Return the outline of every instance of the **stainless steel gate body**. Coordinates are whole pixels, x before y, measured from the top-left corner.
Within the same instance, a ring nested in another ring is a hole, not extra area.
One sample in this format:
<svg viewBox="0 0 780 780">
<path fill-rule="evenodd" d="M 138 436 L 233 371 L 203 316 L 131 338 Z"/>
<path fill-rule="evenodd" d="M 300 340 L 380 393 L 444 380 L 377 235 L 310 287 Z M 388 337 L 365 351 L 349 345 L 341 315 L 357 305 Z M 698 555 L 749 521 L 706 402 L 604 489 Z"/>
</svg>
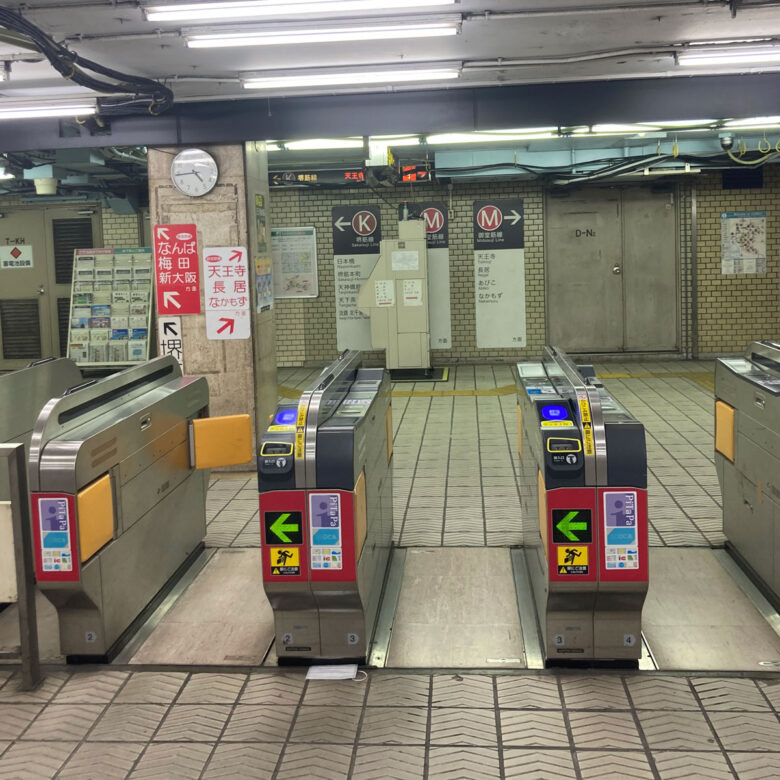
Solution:
<svg viewBox="0 0 780 780">
<path fill-rule="evenodd" d="M 83 658 L 102 660 L 110 656 L 133 621 L 170 578 L 201 545 L 205 530 L 205 497 L 208 473 L 192 468 L 190 450 L 190 421 L 207 415 L 208 385 L 204 378 L 182 377 L 177 361 L 167 356 L 105 378 L 71 396 L 51 400 L 40 414 L 32 436 L 29 458 L 29 471 L 37 577 L 40 589 L 58 609 L 62 652 L 71 660 Z"/>
<path fill-rule="evenodd" d="M 617 405 L 587 367 L 580 370 L 562 351 L 546 346 L 541 362 L 517 364 L 519 450 L 521 459 L 523 522 L 526 558 L 535 597 L 548 664 L 587 661 L 634 661 L 641 656 L 641 612 L 648 584 L 646 457 L 643 426 Z"/>
<path fill-rule="evenodd" d="M 276 649 L 280 663 L 345 659 L 363 661 L 368 655 L 392 541 L 392 431 L 390 421 L 390 381 L 385 369 L 363 368 L 360 352 L 345 352 L 304 392 L 298 404 L 280 404 L 258 447 L 258 463 L 264 587 L 275 613 Z"/>
<path fill-rule="evenodd" d="M 776 607 L 780 606 L 780 343 L 767 341 L 752 343 L 744 358 L 724 358 L 717 361 L 715 375 L 715 406 L 716 428 L 715 457 L 718 476 L 723 496 L 723 530 L 728 539 L 727 545 L 757 582 Z"/>
</svg>

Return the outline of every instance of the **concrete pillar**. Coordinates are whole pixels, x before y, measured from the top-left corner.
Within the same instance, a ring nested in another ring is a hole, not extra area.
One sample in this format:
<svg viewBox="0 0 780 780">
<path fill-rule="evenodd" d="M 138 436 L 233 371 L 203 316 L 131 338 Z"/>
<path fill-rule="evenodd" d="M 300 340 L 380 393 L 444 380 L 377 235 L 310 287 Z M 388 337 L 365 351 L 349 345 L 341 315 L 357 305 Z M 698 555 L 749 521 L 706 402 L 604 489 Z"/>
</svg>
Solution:
<svg viewBox="0 0 780 780">
<path fill-rule="evenodd" d="M 264 144 L 252 143 L 203 146 L 215 159 L 219 167 L 219 179 L 213 190 L 205 196 L 194 198 L 183 195 L 173 186 L 170 176 L 171 161 L 180 148 L 149 148 L 148 152 L 151 226 L 162 224 L 195 223 L 201 263 L 204 247 L 241 246 L 247 247 L 252 294 L 252 339 L 214 341 L 206 339 L 205 314 L 182 316 L 184 374 L 206 376 L 210 390 L 210 411 L 212 415 L 248 413 L 252 416 L 255 432 L 264 430 L 268 416 L 276 407 L 277 389 L 273 310 L 257 312 L 256 271 L 270 255 L 270 226 L 265 224 L 265 236 L 259 234 L 255 195 L 268 202 L 267 158 Z"/>
</svg>

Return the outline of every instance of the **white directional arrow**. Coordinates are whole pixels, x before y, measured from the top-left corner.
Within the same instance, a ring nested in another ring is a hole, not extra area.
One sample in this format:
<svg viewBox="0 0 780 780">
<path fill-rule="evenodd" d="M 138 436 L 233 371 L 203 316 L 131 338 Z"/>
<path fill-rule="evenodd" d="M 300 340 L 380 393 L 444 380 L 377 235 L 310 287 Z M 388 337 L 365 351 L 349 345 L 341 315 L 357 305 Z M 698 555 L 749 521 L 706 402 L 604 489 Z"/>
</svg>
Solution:
<svg viewBox="0 0 780 780">
<path fill-rule="evenodd" d="M 512 210 L 507 217 L 513 226 L 517 224 L 522 218 L 522 217 L 516 210 Z"/>
<path fill-rule="evenodd" d="M 343 217 L 339 217 L 337 221 L 333 225 L 342 232 L 344 232 L 345 228 L 350 225 L 350 221 L 343 221 Z"/>
<path fill-rule="evenodd" d="M 168 228 L 159 226 L 157 228 L 157 239 L 169 240 Z"/>
<path fill-rule="evenodd" d="M 163 295 L 163 305 L 165 308 L 169 308 L 173 306 L 177 309 L 181 309 L 181 305 L 178 300 L 179 292 L 177 291 L 165 291 Z"/>
</svg>

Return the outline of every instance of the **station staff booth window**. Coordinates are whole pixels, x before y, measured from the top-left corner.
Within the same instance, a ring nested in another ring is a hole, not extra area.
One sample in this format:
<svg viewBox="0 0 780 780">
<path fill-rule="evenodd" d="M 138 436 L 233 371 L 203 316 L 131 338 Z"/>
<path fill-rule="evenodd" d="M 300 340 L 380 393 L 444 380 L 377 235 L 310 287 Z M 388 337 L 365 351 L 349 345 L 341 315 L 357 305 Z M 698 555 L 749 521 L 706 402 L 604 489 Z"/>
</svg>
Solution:
<svg viewBox="0 0 780 780">
<path fill-rule="evenodd" d="M 74 249 L 102 245 L 99 207 L 81 206 L 64 208 L 0 208 L 0 348 L 0 371 L 20 368 L 37 359 L 66 354 Z"/>
</svg>

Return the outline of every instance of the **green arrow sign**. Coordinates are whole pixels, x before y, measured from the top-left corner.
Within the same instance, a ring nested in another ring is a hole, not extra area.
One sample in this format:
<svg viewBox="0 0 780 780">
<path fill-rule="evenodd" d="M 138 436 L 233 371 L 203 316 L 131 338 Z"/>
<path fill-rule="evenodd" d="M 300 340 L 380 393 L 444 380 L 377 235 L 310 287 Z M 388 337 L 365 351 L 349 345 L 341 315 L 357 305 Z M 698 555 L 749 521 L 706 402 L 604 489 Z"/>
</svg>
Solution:
<svg viewBox="0 0 780 780">
<path fill-rule="evenodd" d="M 297 534 L 300 530 L 300 526 L 299 522 L 288 523 L 292 513 L 286 512 L 280 514 L 269 527 L 270 532 L 276 536 L 281 541 L 288 544 L 293 543 L 293 539 L 288 534 Z"/>
<path fill-rule="evenodd" d="M 581 521 L 575 521 L 575 518 L 579 515 L 579 511 L 569 511 L 554 527 L 570 541 L 575 542 L 582 541 L 573 531 L 588 531 L 588 523 Z"/>
</svg>

